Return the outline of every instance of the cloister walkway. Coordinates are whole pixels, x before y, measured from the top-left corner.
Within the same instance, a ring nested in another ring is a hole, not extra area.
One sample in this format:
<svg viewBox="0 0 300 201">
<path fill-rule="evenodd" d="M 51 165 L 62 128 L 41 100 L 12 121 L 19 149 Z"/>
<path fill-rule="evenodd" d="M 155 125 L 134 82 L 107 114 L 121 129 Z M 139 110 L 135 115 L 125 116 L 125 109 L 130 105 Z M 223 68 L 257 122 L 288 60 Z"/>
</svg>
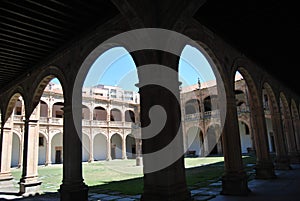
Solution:
<svg viewBox="0 0 300 201">
<path fill-rule="evenodd" d="M 219 201 L 263 201 L 267 200 L 274 201 L 299 201 L 300 195 L 299 186 L 300 188 L 300 164 L 292 165 L 292 170 L 276 170 L 277 179 L 267 180 L 259 180 L 255 179 L 250 181 L 248 185 L 252 192 L 247 196 L 225 196 L 218 194 L 221 190 L 221 182 L 216 182 L 209 184 L 215 186 L 214 188 L 207 188 L 195 189 L 191 191 L 194 201 L 200 200 Z M 99 200 L 104 201 L 108 200 L 119 201 L 136 201 L 140 199 L 140 195 L 132 196 L 125 196 L 116 194 L 112 194 L 110 191 L 106 193 L 96 194 L 89 194 L 89 201 Z M 9 200 L 24 201 L 59 201 L 58 196 L 54 195 L 48 195 L 38 196 L 26 198 L 18 198 L 17 196 L 9 195 L 0 195 L 0 200 L 3 201 Z"/>
</svg>

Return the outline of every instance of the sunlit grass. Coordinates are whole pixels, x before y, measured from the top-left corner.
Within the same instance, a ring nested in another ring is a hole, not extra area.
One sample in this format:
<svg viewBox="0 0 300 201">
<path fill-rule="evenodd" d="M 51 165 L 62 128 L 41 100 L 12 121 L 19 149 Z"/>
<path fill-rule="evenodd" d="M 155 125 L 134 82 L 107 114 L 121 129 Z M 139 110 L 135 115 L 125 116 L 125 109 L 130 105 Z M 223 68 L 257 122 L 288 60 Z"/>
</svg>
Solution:
<svg viewBox="0 0 300 201">
<path fill-rule="evenodd" d="M 104 189 L 120 192 L 126 194 L 140 194 L 143 190 L 143 179 L 142 166 L 135 166 L 135 160 L 128 160 L 99 161 L 91 163 L 83 163 L 83 173 L 84 181 L 90 188 L 90 192 L 97 192 Z M 221 177 L 224 171 L 224 157 L 206 157 L 204 158 L 185 158 L 186 176 L 188 186 L 192 186 L 196 185 L 199 187 L 207 185 L 209 181 L 216 180 Z M 42 192 L 56 192 L 62 182 L 62 165 L 52 165 L 48 166 L 39 166 L 38 169 L 39 179 L 43 182 L 41 188 Z M 17 182 L 21 175 L 21 169 L 12 169 L 12 173 Z M 255 157 L 243 157 L 244 164 L 255 163 Z"/>
</svg>

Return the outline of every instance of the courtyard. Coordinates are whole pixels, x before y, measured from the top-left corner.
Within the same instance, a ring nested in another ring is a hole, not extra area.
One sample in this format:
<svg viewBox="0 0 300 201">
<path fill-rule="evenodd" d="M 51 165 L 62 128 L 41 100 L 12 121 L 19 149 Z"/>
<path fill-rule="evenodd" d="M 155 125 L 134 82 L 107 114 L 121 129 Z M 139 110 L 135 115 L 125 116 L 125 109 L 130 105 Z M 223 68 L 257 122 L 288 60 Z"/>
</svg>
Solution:
<svg viewBox="0 0 300 201">
<path fill-rule="evenodd" d="M 90 163 L 83 162 L 83 175 L 85 183 L 89 186 L 89 194 L 90 200 L 97 200 L 102 196 L 106 195 L 110 198 L 126 196 L 127 200 L 138 200 L 143 190 L 143 166 L 136 166 L 136 162 L 133 158 L 126 160 L 97 161 Z M 224 170 L 224 158 L 220 156 L 210 156 L 212 157 L 194 158 L 185 158 L 185 163 L 187 182 L 188 186 L 191 191 L 192 195 L 195 194 L 201 193 L 207 197 L 203 198 L 212 198 L 219 194 L 221 184 L 220 180 Z M 34 196 L 36 200 L 52 199 L 54 200 L 59 198 L 58 192 L 57 194 L 62 178 L 62 164 L 55 164 L 57 165 L 43 166 L 39 166 L 38 169 L 39 178 L 42 182 L 40 196 Z M 254 172 L 255 157 L 247 155 L 243 157 L 245 169 L 249 175 L 249 180 L 253 179 L 252 175 Z M 10 190 L 12 194 L 18 192 L 18 181 L 21 176 L 21 169 L 13 168 L 12 173 L 14 177 L 14 188 Z M 6 200 L 19 199 L 21 198 L 19 196 L 9 195 L 0 195 L 0 199 L 5 198 Z"/>
</svg>

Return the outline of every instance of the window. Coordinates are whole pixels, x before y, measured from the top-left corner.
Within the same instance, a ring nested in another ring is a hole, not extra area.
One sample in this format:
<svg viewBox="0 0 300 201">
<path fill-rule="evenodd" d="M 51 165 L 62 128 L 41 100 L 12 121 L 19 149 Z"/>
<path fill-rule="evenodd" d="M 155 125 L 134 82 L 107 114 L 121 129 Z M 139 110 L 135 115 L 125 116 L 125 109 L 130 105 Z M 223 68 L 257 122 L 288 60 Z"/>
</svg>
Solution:
<svg viewBox="0 0 300 201">
<path fill-rule="evenodd" d="M 44 146 L 44 137 L 39 137 L 39 146 Z"/>
</svg>

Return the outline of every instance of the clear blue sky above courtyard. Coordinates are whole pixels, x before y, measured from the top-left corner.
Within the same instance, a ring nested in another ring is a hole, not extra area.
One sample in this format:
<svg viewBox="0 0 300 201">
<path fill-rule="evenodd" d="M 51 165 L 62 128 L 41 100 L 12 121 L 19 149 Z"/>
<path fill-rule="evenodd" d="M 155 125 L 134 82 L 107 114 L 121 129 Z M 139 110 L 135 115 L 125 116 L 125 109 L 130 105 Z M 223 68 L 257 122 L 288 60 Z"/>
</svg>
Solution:
<svg viewBox="0 0 300 201">
<path fill-rule="evenodd" d="M 136 91 L 139 89 L 134 85 L 138 83 L 138 78 L 135 64 L 132 58 L 128 52 L 122 47 L 116 47 L 107 51 L 98 57 L 98 58 L 91 67 L 84 83 L 84 86 L 88 87 L 93 86 L 100 84 L 114 86 L 118 86 L 126 90 L 131 90 Z M 193 85 L 197 83 L 199 78 L 201 82 L 205 82 L 210 80 L 214 80 L 215 78 L 214 74 L 207 60 L 201 52 L 197 49 L 191 46 L 187 45 L 183 50 L 179 62 L 179 81 L 181 81 L 183 86 Z M 53 79 L 52 82 L 59 83 L 57 79 Z"/>
</svg>

